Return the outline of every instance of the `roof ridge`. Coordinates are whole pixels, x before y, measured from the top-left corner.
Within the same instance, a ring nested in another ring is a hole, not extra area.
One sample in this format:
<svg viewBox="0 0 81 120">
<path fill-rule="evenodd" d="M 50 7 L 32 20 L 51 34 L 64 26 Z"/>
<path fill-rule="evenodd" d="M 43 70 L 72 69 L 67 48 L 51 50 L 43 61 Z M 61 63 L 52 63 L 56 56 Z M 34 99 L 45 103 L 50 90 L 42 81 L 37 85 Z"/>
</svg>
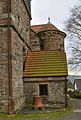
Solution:
<svg viewBox="0 0 81 120">
<path fill-rule="evenodd" d="M 39 32 L 47 30 L 56 30 L 60 31 L 58 28 L 51 23 L 47 23 L 45 24 L 33 25 L 31 26 L 31 30 L 32 29 L 37 32 Z"/>
<path fill-rule="evenodd" d="M 40 24 L 36 25 L 31 25 L 31 27 L 38 26 L 45 25 L 47 24 Z"/>
</svg>

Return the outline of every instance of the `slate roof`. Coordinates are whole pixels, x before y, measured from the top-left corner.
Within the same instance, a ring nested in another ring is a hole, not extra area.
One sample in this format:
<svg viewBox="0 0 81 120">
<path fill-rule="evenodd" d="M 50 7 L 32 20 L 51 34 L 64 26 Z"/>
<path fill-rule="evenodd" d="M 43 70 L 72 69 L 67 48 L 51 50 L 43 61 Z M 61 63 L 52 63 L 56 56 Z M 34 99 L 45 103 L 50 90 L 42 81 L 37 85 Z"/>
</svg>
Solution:
<svg viewBox="0 0 81 120">
<path fill-rule="evenodd" d="M 24 77 L 37 77 L 52 76 L 67 76 L 68 74 L 67 70 L 66 55 L 64 52 L 56 51 L 37 51 L 33 52 L 28 52 L 28 54 L 25 65 L 24 70 Z"/>
<path fill-rule="evenodd" d="M 36 32 L 39 32 L 47 30 L 58 30 L 59 31 L 53 24 L 49 23 L 45 24 L 37 25 L 30 26 L 32 27 L 30 28 Z"/>
</svg>

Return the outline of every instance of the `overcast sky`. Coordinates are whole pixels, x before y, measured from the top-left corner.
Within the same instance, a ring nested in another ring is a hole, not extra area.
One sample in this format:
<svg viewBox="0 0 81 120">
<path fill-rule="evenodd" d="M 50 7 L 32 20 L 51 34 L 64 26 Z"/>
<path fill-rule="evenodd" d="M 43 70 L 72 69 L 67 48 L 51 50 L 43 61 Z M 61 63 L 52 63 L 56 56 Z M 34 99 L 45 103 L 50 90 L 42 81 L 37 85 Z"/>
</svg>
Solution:
<svg viewBox="0 0 81 120">
<path fill-rule="evenodd" d="M 76 3 L 77 5 L 78 0 L 32 0 L 31 3 L 31 7 L 32 19 L 31 24 L 41 24 L 46 23 L 48 22 L 48 18 L 49 16 L 51 20 L 51 24 L 52 23 L 57 27 L 60 29 L 64 28 L 63 27 L 63 24 L 65 20 L 69 17 L 70 13 L 69 11 Z"/>
</svg>

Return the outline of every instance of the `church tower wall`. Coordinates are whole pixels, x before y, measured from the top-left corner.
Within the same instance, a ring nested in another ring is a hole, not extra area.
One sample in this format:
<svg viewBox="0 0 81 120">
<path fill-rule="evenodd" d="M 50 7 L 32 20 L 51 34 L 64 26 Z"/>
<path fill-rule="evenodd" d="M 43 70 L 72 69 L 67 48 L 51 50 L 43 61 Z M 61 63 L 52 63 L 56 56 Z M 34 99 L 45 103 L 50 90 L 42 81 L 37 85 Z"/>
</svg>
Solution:
<svg viewBox="0 0 81 120">
<path fill-rule="evenodd" d="M 0 0 L 0 44 L 1 42 L 0 47 L 0 111 L 4 112 L 8 112 L 10 113 L 15 111 L 21 108 L 24 104 L 24 100 L 23 85 L 23 47 L 25 51 L 26 54 L 30 47 L 30 22 L 31 16 L 30 11 L 29 0 Z"/>
<path fill-rule="evenodd" d="M 58 30 L 59 31 L 55 30 L 46 30 L 48 31 L 43 31 L 38 33 L 40 36 L 42 40 L 41 44 L 42 46 L 42 50 L 57 50 L 64 51 L 64 41 L 65 33 L 62 32 Z"/>
</svg>

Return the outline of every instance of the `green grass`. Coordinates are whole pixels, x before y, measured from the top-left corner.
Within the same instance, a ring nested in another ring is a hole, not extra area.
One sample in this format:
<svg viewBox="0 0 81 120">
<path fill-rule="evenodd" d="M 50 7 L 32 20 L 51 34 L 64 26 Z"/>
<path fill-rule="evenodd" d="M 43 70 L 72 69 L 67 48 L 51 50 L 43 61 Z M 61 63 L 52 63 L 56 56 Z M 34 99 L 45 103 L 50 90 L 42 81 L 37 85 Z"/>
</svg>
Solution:
<svg viewBox="0 0 81 120">
<path fill-rule="evenodd" d="M 39 113 L 26 114 L 22 114 L 10 115 L 4 114 L 0 114 L 0 120 L 56 120 L 56 118 L 63 116 L 69 113 L 70 111 L 71 113 L 71 110 L 67 110 L 65 111 L 51 112 L 41 113 L 37 114 Z"/>
</svg>

